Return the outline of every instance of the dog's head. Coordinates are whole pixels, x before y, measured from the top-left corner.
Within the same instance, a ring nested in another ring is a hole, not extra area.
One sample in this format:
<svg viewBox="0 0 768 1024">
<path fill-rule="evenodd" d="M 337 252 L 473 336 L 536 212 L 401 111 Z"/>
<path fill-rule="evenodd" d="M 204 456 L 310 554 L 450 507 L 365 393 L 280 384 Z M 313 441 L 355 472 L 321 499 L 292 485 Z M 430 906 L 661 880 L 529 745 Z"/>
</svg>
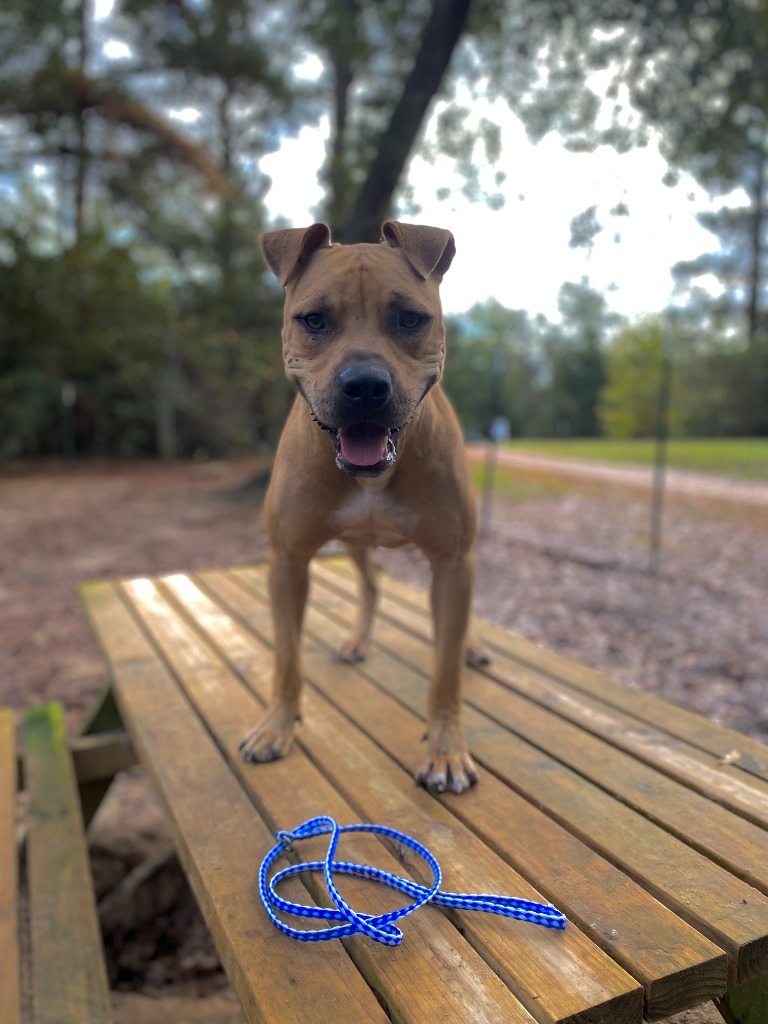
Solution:
<svg viewBox="0 0 768 1024">
<path fill-rule="evenodd" d="M 338 467 L 353 475 L 377 476 L 394 464 L 399 438 L 427 393 L 441 377 L 445 350 L 445 336 L 438 287 L 455 254 L 454 238 L 448 230 L 388 221 L 382 227 L 382 244 L 331 245 L 329 228 L 323 224 L 266 233 L 261 240 L 265 259 L 286 290 L 283 343 L 286 371 L 304 397 L 316 422 L 333 437 Z"/>
</svg>

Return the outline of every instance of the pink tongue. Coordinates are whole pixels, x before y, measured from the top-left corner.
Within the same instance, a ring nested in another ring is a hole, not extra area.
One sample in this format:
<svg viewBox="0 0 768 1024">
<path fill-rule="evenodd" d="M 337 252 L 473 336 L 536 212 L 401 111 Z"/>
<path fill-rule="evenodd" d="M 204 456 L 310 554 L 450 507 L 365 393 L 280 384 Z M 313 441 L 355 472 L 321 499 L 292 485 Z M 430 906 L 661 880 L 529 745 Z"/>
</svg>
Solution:
<svg viewBox="0 0 768 1024">
<path fill-rule="evenodd" d="M 350 433 L 340 432 L 339 437 L 342 457 L 347 463 L 357 466 L 372 466 L 386 458 L 387 443 L 389 436 L 389 431 L 383 428 L 371 427 L 359 432 Z"/>
</svg>

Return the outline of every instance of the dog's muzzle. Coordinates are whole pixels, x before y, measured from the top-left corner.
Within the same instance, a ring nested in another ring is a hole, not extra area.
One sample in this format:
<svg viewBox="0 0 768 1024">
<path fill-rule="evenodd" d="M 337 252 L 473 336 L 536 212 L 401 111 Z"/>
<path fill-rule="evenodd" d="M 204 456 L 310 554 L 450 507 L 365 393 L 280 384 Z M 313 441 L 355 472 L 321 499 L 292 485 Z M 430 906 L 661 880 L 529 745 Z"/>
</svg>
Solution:
<svg viewBox="0 0 768 1024">
<path fill-rule="evenodd" d="M 394 389 L 391 375 L 385 367 L 353 364 L 344 368 L 338 375 L 339 413 L 339 422 L 344 425 L 337 428 L 338 449 L 337 462 L 343 470 L 355 472 L 379 472 L 377 468 L 383 463 L 383 469 L 394 460 L 396 450 L 391 438 L 391 429 L 386 425 L 387 413 Z"/>
<path fill-rule="evenodd" d="M 348 474 L 358 476 L 377 476 L 393 465 L 397 452 L 397 437 L 403 425 L 397 425 L 393 399 L 395 388 L 390 372 L 384 366 L 352 364 L 343 368 L 337 376 L 335 400 L 333 404 L 333 419 L 339 426 L 332 427 L 316 417 L 318 424 L 334 438 L 337 466 Z"/>
</svg>

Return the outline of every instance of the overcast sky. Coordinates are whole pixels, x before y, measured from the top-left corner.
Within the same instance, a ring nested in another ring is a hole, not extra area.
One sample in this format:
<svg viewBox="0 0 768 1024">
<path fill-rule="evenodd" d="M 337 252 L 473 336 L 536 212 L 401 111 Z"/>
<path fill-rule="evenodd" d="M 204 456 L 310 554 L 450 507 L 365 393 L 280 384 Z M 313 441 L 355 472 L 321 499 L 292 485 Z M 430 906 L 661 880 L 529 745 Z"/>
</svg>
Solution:
<svg viewBox="0 0 768 1024">
<path fill-rule="evenodd" d="M 476 115 L 494 118 L 502 127 L 502 155 L 497 165 L 480 170 L 489 192 L 502 191 L 507 202 L 496 212 L 483 203 L 463 199 L 449 159 L 441 159 L 434 166 L 416 158 L 409 177 L 422 212 L 404 219 L 451 228 L 457 240 L 457 256 L 442 289 L 446 310 L 457 313 L 493 295 L 504 305 L 557 319 L 557 295 L 562 282 L 588 278 L 592 286 L 604 292 L 612 309 L 632 317 L 660 311 L 666 306 L 674 289 L 670 269 L 676 261 L 693 258 L 715 246 L 714 237 L 697 223 L 696 213 L 708 206 L 707 194 L 688 177 L 673 189 L 661 183 L 667 168 L 656 144 L 622 155 L 605 146 L 593 153 L 569 153 L 554 134 L 534 146 L 529 143 L 519 120 L 502 103 L 483 105 Z M 271 215 L 287 217 L 295 227 L 309 224 L 323 194 L 316 177 L 324 152 L 326 126 L 302 131 L 298 139 L 286 139 L 279 151 L 263 159 L 260 166 L 273 179 L 267 202 Z M 595 205 L 602 228 L 591 250 L 570 248 L 572 217 Z M 452 196 L 444 202 L 435 198 L 438 188 L 456 186 Z M 608 213 L 620 203 L 626 204 L 630 216 L 616 218 Z M 497 170 L 506 173 L 505 183 L 498 189 L 493 179 Z"/>
<path fill-rule="evenodd" d="M 683 176 L 674 189 L 661 183 L 667 167 L 655 143 L 622 155 L 605 146 L 592 153 L 570 153 L 553 133 L 535 146 L 528 142 L 523 126 L 502 101 L 491 104 L 459 94 L 458 101 L 474 110 L 478 119 L 485 117 L 501 125 L 503 155 L 494 167 L 481 166 L 480 176 L 489 193 L 502 192 L 506 201 L 499 211 L 482 202 L 470 202 L 461 195 L 461 182 L 445 157 L 430 165 L 418 157 L 411 164 L 409 177 L 420 212 L 405 211 L 403 219 L 451 228 L 457 240 L 457 256 L 442 289 L 445 309 L 458 313 L 492 296 L 506 306 L 557 319 L 557 294 L 563 282 L 587 279 L 592 287 L 604 292 L 611 308 L 632 318 L 664 310 L 673 295 L 672 265 L 716 248 L 716 239 L 697 222 L 696 214 L 711 205 L 706 193 L 690 178 Z M 296 227 L 313 222 L 323 195 L 316 176 L 324 160 L 328 122 L 302 131 L 298 138 L 286 138 L 279 151 L 264 158 L 259 165 L 273 179 L 266 205 L 271 216 L 285 218 Z M 590 249 L 569 247 L 572 218 L 593 206 L 602 229 Z M 104 47 L 107 59 L 120 59 L 131 52 L 115 40 Z M 305 77 L 314 78 L 322 69 L 317 57 L 306 58 Z M 97 19 L 107 17 L 114 0 L 94 0 Z M 189 108 L 172 112 L 177 119 L 193 123 L 197 112 Z M 620 203 L 628 208 L 628 217 L 609 215 Z M 711 277 L 698 283 L 717 292 L 719 284 Z M 448 200 L 439 201 L 436 192 L 447 187 L 453 190 Z M 493 179 L 498 171 L 506 176 L 500 188 Z M 747 197 L 736 195 L 729 202 L 744 203 Z"/>
</svg>

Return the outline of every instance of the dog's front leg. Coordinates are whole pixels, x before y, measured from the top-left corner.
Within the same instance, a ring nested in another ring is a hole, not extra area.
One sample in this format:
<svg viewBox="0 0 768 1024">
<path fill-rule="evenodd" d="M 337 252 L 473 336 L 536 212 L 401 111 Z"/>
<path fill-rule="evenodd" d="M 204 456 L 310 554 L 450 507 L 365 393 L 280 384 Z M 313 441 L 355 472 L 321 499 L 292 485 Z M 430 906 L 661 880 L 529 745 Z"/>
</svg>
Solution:
<svg viewBox="0 0 768 1024">
<path fill-rule="evenodd" d="M 269 561 L 269 591 L 274 628 L 275 662 L 272 694 L 266 716 L 249 734 L 240 746 L 240 752 L 247 762 L 266 762 L 285 756 L 291 747 L 295 723 L 299 717 L 302 681 L 299 650 L 303 615 L 307 597 L 309 555 L 271 549 Z"/>
<path fill-rule="evenodd" d="M 471 553 L 467 552 L 455 556 L 431 558 L 433 579 L 431 595 L 435 629 L 435 667 L 429 693 L 426 739 L 428 746 L 428 758 L 425 766 L 416 776 L 416 781 L 438 792 L 446 790 L 461 793 L 478 780 L 477 771 L 466 748 L 461 722 L 461 685 L 463 672 L 465 639 L 468 625 L 474 569 Z"/>
</svg>

